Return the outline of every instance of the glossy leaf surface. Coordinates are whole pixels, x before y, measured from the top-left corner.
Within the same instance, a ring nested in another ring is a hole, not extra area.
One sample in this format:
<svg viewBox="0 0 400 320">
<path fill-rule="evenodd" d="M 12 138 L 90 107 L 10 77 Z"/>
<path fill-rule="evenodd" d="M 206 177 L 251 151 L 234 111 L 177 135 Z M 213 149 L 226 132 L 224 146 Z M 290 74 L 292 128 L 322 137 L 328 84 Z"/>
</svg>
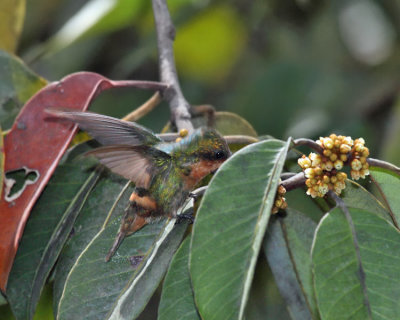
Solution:
<svg viewBox="0 0 400 320">
<path fill-rule="evenodd" d="M 386 203 L 385 204 L 388 208 L 390 212 L 393 219 L 398 227 L 400 226 L 400 199 L 398 193 L 400 189 L 400 176 L 395 173 L 388 170 L 383 169 L 379 168 L 371 168 L 371 175 L 378 188 L 381 193 L 382 197 Z"/>
<path fill-rule="evenodd" d="M 322 319 L 378 319 L 393 319 L 397 317 L 400 311 L 398 302 L 400 298 L 400 287 L 398 283 L 400 251 L 400 233 L 389 222 L 373 213 L 360 209 L 350 209 L 349 210 L 355 228 L 358 248 L 355 244 L 351 229 L 341 209 L 335 209 L 324 217 L 318 226 L 314 242 L 312 254 L 315 290 L 320 314 Z"/>
<path fill-rule="evenodd" d="M 30 97 L 31 98 L 39 90 L 47 84 L 46 80 L 40 77 L 27 67 L 22 60 L 15 56 L 4 51 L 0 50 L 0 66 L 2 71 L 0 73 L 0 124 L 4 130 L 11 128 L 15 118 L 18 114 L 20 110 Z"/>
<path fill-rule="evenodd" d="M 270 223 L 264 242 L 264 249 L 270 266 L 281 294 L 285 300 L 292 319 L 318 319 L 318 312 L 316 306 L 312 281 L 311 264 L 311 248 L 314 232 L 316 227 L 316 223 L 303 214 L 293 209 L 288 209 L 286 218 L 273 219 Z"/>
<path fill-rule="evenodd" d="M 100 173 L 90 169 L 91 161 L 77 157 L 83 150 L 87 150 L 86 146 L 77 146 L 68 156 L 58 168 L 35 206 L 29 219 L 14 262 L 7 287 L 7 296 L 16 319 L 31 319 L 33 315 L 42 290 L 59 254 L 71 231 L 76 218 L 89 194 L 97 180 Z"/>
<path fill-rule="evenodd" d="M 256 262 L 269 218 L 280 176 L 287 152 L 288 144 L 275 140 L 267 140 L 244 148 L 232 156 L 232 158 L 223 164 L 211 181 L 199 209 L 193 230 L 190 260 L 190 268 L 196 304 L 202 318 L 209 319 L 230 319 L 243 317 Z"/>
<path fill-rule="evenodd" d="M 161 299 L 158 311 L 158 320 L 165 320 L 174 319 L 189 320 L 200 319 L 195 305 L 189 272 L 189 259 L 190 237 L 187 237 L 177 251 L 171 263 L 167 274 L 163 283 Z"/>
</svg>

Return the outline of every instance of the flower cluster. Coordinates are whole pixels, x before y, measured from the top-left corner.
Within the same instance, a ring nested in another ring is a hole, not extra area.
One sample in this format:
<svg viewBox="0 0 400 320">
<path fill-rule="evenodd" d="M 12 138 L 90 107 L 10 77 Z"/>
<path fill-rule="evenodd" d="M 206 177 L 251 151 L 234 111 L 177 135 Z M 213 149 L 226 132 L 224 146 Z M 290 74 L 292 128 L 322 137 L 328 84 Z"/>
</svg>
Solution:
<svg viewBox="0 0 400 320">
<path fill-rule="evenodd" d="M 281 208 L 283 210 L 287 208 L 287 203 L 285 198 L 284 197 L 286 190 L 282 185 L 279 185 L 275 199 L 273 207 L 271 211 L 272 214 L 276 214 Z"/>
<path fill-rule="evenodd" d="M 304 155 L 298 159 L 298 163 L 303 170 L 307 179 L 305 183 L 308 188 L 307 194 L 313 197 L 323 197 L 330 189 L 339 195 L 345 187 L 345 181 L 347 178 L 347 174 L 341 171 L 345 165 L 349 164 L 351 168 L 351 177 L 356 180 L 363 178 L 369 174 L 367 159 L 369 151 L 365 144 L 364 139 L 360 138 L 354 141 L 349 137 L 332 134 L 329 137 L 321 138 L 315 142 L 323 148 L 322 154 L 310 153 L 308 157 Z"/>
<path fill-rule="evenodd" d="M 367 162 L 367 158 L 369 155 L 369 149 L 365 146 L 365 142 L 363 138 L 359 138 L 354 141 L 354 145 L 352 149 L 352 153 L 353 157 L 351 163 L 350 162 L 351 168 L 351 175 L 354 180 L 358 180 L 360 178 L 365 178 L 368 174 L 369 176 L 369 165 Z"/>
</svg>

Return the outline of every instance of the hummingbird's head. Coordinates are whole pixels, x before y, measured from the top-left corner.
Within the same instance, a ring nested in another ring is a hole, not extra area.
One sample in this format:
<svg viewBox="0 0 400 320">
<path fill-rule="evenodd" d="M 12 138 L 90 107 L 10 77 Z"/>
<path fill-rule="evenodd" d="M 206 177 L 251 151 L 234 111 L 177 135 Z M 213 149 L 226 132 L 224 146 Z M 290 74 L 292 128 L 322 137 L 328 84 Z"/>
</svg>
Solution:
<svg viewBox="0 0 400 320">
<path fill-rule="evenodd" d="M 231 153 L 228 145 L 225 140 L 216 130 L 207 128 L 200 128 L 194 134 L 194 140 L 198 140 L 192 142 L 195 146 L 194 155 L 198 157 L 201 161 L 209 161 L 214 162 L 220 164 L 230 157 Z"/>
<path fill-rule="evenodd" d="M 208 128 L 200 128 L 180 142 L 180 148 L 179 162 L 188 169 L 186 176 L 193 186 L 197 184 L 202 179 L 209 174 L 215 172 L 224 161 L 230 157 L 231 153 L 228 145 L 225 140 L 216 130 Z"/>
</svg>

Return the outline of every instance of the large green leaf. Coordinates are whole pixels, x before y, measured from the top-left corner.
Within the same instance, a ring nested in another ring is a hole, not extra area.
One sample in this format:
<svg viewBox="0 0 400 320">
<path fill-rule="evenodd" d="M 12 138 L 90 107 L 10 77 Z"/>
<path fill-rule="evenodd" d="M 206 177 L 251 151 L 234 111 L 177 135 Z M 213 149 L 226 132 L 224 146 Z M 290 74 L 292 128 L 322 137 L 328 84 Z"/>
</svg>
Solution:
<svg viewBox="0 0 400 320">
<path fill-rule="evenodd" d="M 18 58 L 1 50 L 0 51 L 0 66 L 1 70 L 0 75 L 0 124 L 4 130 L 10 128 L 15 118 L 26 101 L 40 89 L 46 85 L 46 81 L 38 76 L 25 66 L 25 64 Z"/>
<path fill-rule="evenodd" d="M 348 179 L 346 182 L 346 187 L 343 191 L 342 198 L 348 208 L 354 208 L 363 209 L 367 211 L 372 212 L 378 215 L 392 223 L 393 221 L 389 213 L 385 208 L 378 200 L 377 198 L 363 187 L 357 183 Z"/>
<path fill-rule="evenodd" d="M 2 0 L 0 3 L 0 49 L 6 50 L 10 52 L 14 52 L 16 50 L 18 42 L 23 26 L 24 19 L 25 15 L 25 0 Z"/>
<path fill-rule="evenodd" d="M 293 209 L 287 209 L 287 216 L 283 219 L 273 219 L 270 224 L 264 242 L 264 248 L 270 266 L 276 280 L 277 285 L 281 293 L 285 300 L 292 319 L 317 319 L 318 317 L 312 281 L 311 264 L 311 249 L 314 232 L 317 224 L 305 215 Z"/>
<path fill-rule="evenodd" d="M 143 310 L 156 289 L 159 285 L 166 272 L 170 262 L 181 242 L 187 227 L 187 223 L 175 224 L 175 219 L 167 223 L 154 244 L 150 249 L 144 261 L 135 273 L 130 277 L 128 286 L 122 291 L 111 312 L 107 318 L 117 320 L 130 319 L 135 319 Z M 188 211 L 193 209 L 193 202 L 187 207 Z"/>
<path fill-rule="evenodd" d="M 400 288 L 398 281 L 400 270 L 399 262 L 400 258 L 400 233 L 389 222 L 375 214 L 361 209 L 348 209 L 354 224 L 356 241 L 350 225 L 341 209 L 336 208 L 322 219 L 317 229 L 312 254 L 315 290 L 319 309 L 322 319 L 397 319 L 400 312 L 400 306 L 398 302 L 400 298 Z"/>
<path fill-rule="evenodd" d="M 400 199 L 398 193 L 400 189 L 400 176 L 394 172 L 380 168 L 370 167 L 371 175 L 381 194 L 391 214 L 391 216 L 397 227 L 400 227 Z"/>
<path fill-rule="evenodd" d="M 107 264 L 104 259 L 114 239 L 120 224 L 120 216 L 104 226 L 84 248 L 68 273 L 58 304 L 57 317 L 61 319 L 75 319 L 79 318 L 86 319 L 113 318 L 116 313 L 117 318 L 125 318 L 127 313 L 131 319 L 134 314 L 139 315 L 159 284 L 168 266 L 169 262 L 179 245 L 187 226 L 184 222 L 174 227 L 175 220 L 166 223 L 160 222 L 148 225 L 125 239 L 113 258 Z M 129 258 L 136 257 L 140 260 L 144 254 L 144 258 L 139 267 L 131 265 Z M 134 303 L 130 300 L 132 293 L 135 297 Z"/>
<path fill-rule="evenodd" d="M 73 233 L 62 251 L 56 266 L 54 284 L 54 310 L 58 310 L 58 304 L 64 288 L 66 278 L 74 264 L 82 252 L 102 228 L 106 220 L 115 217 L 121 217 L 128 202 L 132 189 L 126 181 L 110 174 L 102 177 L 96 185 L 91 193 L 75 223 Z"/>
<path fill-rule="evenodd" d="M 86 145 L 79 146 L 69 153 L 63 163 L 58 167 L 49 183 L 33 209 L 25 229 L 9 278 L 7 288 L 7 296 L 16 319 L 31 319 L 34 312 L 42 290 L 46 280 L 57 259 L 60 252 L 73 226 L 75 220 L 83 204 L 98 178 L 100 172 L 93 172 L 88 169 L 91 162 L 75 156 L 87 149 Z"/>
<path fill-rule="evenodd" d="M 212 180 L 199 208 L 192 236 L 192 250 L 190 256 L 190 270 L 196 302 L 199 311 L 203 319 L 226 319 L 243 318 L 245 308 L 254 272 L 256 262 L 269 218 L 280 176 L 288 148 L 288 143 L 276 140 L 270 140 L 253 144 L 244 148 L 235 154 L 231 159 L 224 163 Z"/>
<path fill-rule="evenodd" d="M 158 320 L 168 320 L 172 319 L 189 320 L 200 319 L 195 305 L 189 272 L 188 266 L 189 260 L 190 237 L 187 237 L 181 245 L 171 262 L 168 272 L 163 283 L 162 293 L 158 311 Z"/>
</svg>

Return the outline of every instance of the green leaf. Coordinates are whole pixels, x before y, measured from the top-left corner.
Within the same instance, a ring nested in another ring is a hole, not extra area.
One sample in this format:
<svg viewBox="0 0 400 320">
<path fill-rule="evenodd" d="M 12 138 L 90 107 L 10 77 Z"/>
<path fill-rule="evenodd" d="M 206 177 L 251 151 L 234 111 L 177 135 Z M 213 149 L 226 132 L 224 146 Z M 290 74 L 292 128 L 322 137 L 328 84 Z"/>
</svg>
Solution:
<svg viewBox="0 0 400 320">
<path fill-rule="evenodd" d="M 292 209 L 287 209 L 287 216 L 283 219 L 273 219 L 268 228 L 267 234 L 264 240 L 264 250 L 280 291 L 285 300 L 292 319 L 317 319 L 318 315 L 312 282 L 311 263 L 311 249 L 314 232 L 316 228 L 316 223 L 302 213 Z"/>
<path fill-rule="evenodd" d="M 72 228 L 78 214 L 98 178 L 99 173 L 88 171 L 88 162 L 75 156 L 83 150 L 87 150 L 86 146 L 78 146 L 74 151 L 69 153 L 62 164 L 57 168 L 54 175 L 36 204 L 27 223 L 9 278 L 7 288 L 7 296 L 16 319 L 31 319 L 33 315 L 44 285 Z"/>
<path fill-rule="evenodd" d="M 100 181 L 97 183 L 81 211 L 75 223 L 73 233 L 62 251 L 56 266 L 54 284 L 54 310 L 58 310 L 58 304 L 64 289 L 66 279 L 71 269 L 80 255 L 100 230 L 102 230 L 104 224 L 107 219 L 113 219 L 117 217 L 121 218 L 123 212 L 129 200 L 132 189 L 125 180 L 113 175 L 109 174 L 101 177 Z M 111 211 L 110 218 L 106 215 Z"/>
<path fill-rule="evenodd" d="M 376 214 L 392 223 L 393 221 L 389 213 L 376 197 L 359 184 L 351 180 L 346 180 L 346 187 L 343 191 L 342 198 L 345 203 L 347 207 L 352 208 L 362 209 Z"/>
<path fill-rule="evenodd" d="M 135 319 L 143 310 L 156 289 L 159 285 L 166 272 L 170 262 L 181 242 L 187 227 L 187 222 L 175 225 L 175 218 L 167 223 L 162 232 L 156 240 L 155 244 L 151 247 L 143 262 L 136 272 L 132 275 L 128 284 L 121 294 L 108 317 L 108 319 L 113 319 L 117 320 L 124 319 Z M 190 207 L 193 208 L 193 202 L 191 201 Z"/>
<path fill-rule="evenodd" d="M 0 75 L 0 126 L 2 126 L 3 130 L 12 126 L 15 118 L 26 101 L 40 89 L 46 85 L 46 81 L 35 74 L 18 58 L 1 50 L 0 51 L 0 66 L 1 70 Z"/>
<path fill-rule="evenodd" d="M 187 237 L 181 245 L 181 246 L 177 251 L 171 263 L 167 274 L 163 283 L 162 293 L 158 311 L 158 320 L 168 320 L 172 319 L 189 320 L 200 319 L 195 304 L 188 267 L 189 259 L 190 237 Z"/>
<path fill-rule="evenodd" d="M 398 193 L 400 189 L 400 177 L 395 173 L 389 170 L 386 170 L 381 168 L 371 167 L 370 169 L 371 175 L 383 198 L 392 218 L 398 228 L 400 224 L 400 199 Z"/>
<path fill-rule="evenodd" d="M 15 52 L 18 42 L 23 26 L 25 14 L 25 0 L 2 0 L 0 3 L 0 48 L 5 50 L 9 52 Z"/>
<path fill-rule="evenodd" d="M 314 199 L 307 195 L 303 188 L 298 188 L 286 193 L 285 197 L 289 207 L 297 211 L 302 213 L 310 218 L 315 222 L 319 222 L 323 215 L 329 210 L 326 206 L 325 200 L 321 198 L 316 198 Z M 323 206 L 321 209 L 321 204 Z"/>
<path fill-rule="evenodd" d="M 7 301 L 1 292 L 0 293 L 0 306 L 4 305 L 8 303 Z"/>
<path fill-rule="evenodd" d="M 249 293 L 256 262 L 269 218 L 280 176 L 287 152 L 289 141 L 285 143 L 277 140 L 269 140 L 253 144 L 242 149 L 234 155 L 231 159 L 224 163 L 213 178 L 199 208 L 192 235 L 192 250 L 190 256 L 190 270 L 196 303 L 203 319 L 230 319 L 237 318 L 242 319 Z"/>
<path fill-rule="evenodd" d="M 320 313 L 322 319 L 396 319 L 400 313 L 400 306 L 398 302 L 400 298 L 400 289 L 398 278 L 400 271 L 399 261 L 400 257 L 400 233 L 389 222 L 373 213 L 360 209 L 348 209 L 354 224 L 356 237 L 359 248 L 356 247 L 349 223 L 341 210 L 337 208 L 324 217 L 317 228 L 312 254 L 315 290 Z"/>
<path fill-rule="evenodd" d="M 126 311 L 131 319 L 134 314 L 139 314 L 143 309 L 160 282 L 168 266 L 169 261 L 179 245 L 187 226 L 183 223 L 174 227 L 174 221 L 169 221 L 166 225 L 161 222 L 148 225 L 125 239 L 112 259 L 106 263 L 104 259 L 113 242 L 120 225 L 120 216 L 101 229 L 85 247 L 68 273 L 58 305 L 57 315 L 58 319 L 75 319 L 77 314 L 84 314 L 86 319 L 113 318 L 110 310 L 124 318 Z M 129 258 L 144 256 L 145 258 L 139 267 L 131 265 Z M 134 307 L 129 299 L 131 294 L 140 296 L 134 300 Z M 106 208 L 111 214 L 114 208 Z M 105 209 L 99 207 L 100 211 Z"/>
</svg>

